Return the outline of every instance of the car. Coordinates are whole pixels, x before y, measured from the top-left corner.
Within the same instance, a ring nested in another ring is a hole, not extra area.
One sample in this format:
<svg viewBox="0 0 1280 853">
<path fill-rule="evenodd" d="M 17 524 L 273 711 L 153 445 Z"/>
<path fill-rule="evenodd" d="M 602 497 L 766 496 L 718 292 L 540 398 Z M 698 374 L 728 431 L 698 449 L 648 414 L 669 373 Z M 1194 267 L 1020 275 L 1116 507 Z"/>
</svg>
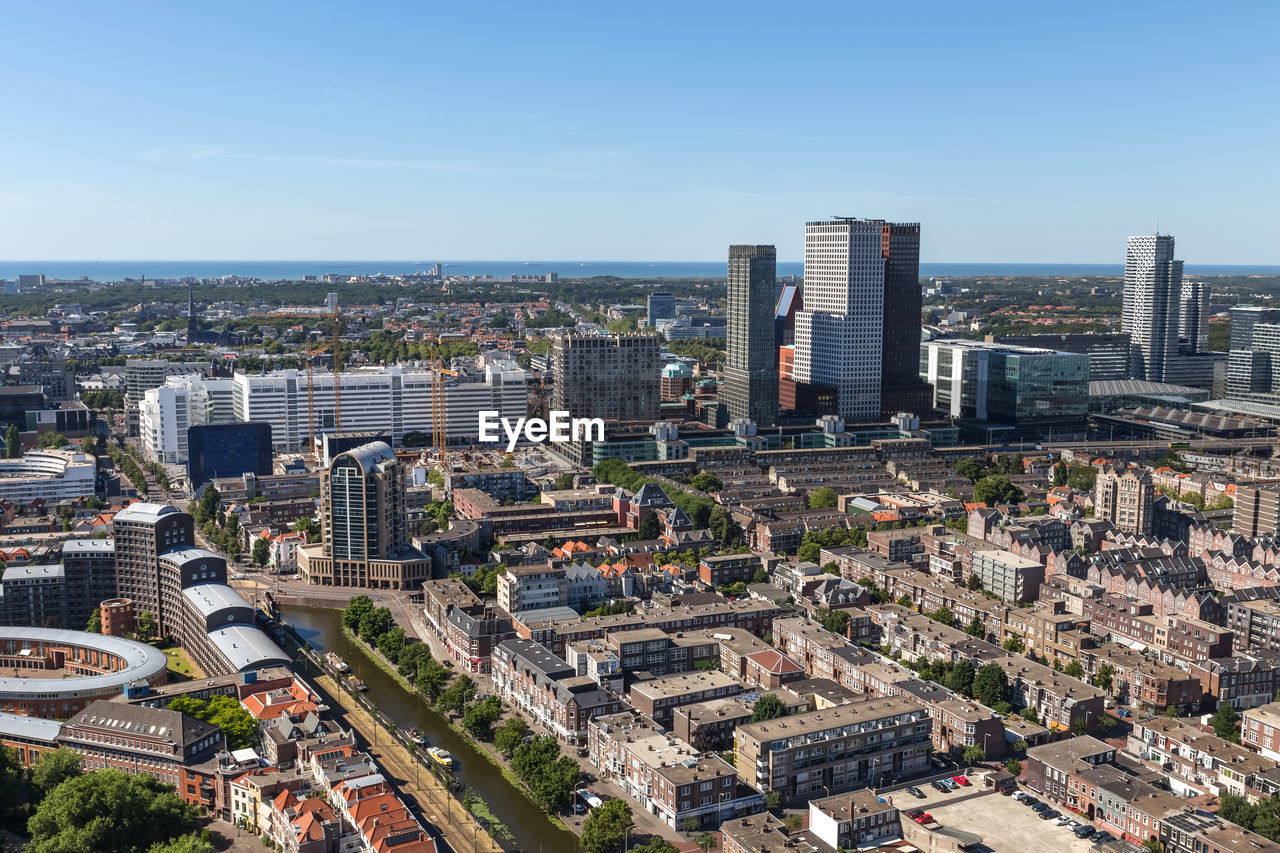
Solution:
<svg viewBox="0 0 1280 853">
<path fill-rule="evenodd" d="M 1034 804 L 1031 805 L 1032 810 L 1038 812 L 1043 812 L 1049 810 L 1051 810 L 1048 804 L 1037 800 Z"/>
<path fill-rule="evenodd" d="M 925 813 L 923 809 L 911 809 L 903 812 L 906 816 L 914 820 L 918 816 Z"/>
<path fill-rule="evenodd" d="M 1073 831 L 1083 825 L 1080 822 L 1073 819 L 1066 824 L 1067 828 Z"/>
<path fill-rule="evenodd" d="M 1034 809 L 1034 808 L 1040 801 L 1033 797 L 1028 796 L 1022 800 L 1023 804 Z"/>
<path fill-rule="evenodd" d="M 1021 791 L 1013 791 L 1012 794 L 1012 798 L 1018 802 L 1022 802 L 1029 799 L 1029 795 L 1028 795 Z"/>
<path fill-rule="evenodd" d="M 1096 845 L 1103 845 L 1111 842 L 1115 840 L 1115 837 L 1104 831 L 1096 831 L 1092 837 L 1093 843 Z"/>
<path fill-rule="evenodd" d="M 1072 822 L 1070 818 L 1064 815 L 1059 815 L 1051 819 L 1055 826 L 1065 826 Z"/>
<path fill-rule="evenodd" d="M 906 787 L 906 791 L 914 797 L 919 798 L 925 798 L 925 794 L 917 787 L 912 786 L 907 788 Z"/>
<path fill-rule="evenodd" d="M 1116 712 L 1120 717 L 1124 717 L 1126 718 L 1131 716 L 1131 712 L 1127 709 L 1120 709 Z"/>
<path fill-rule="evenodd" d="M 951 791 L 950 787 L 944 784 L 940 781 L 935 781 L 931 783 L 934 788 L 939 791 L 945 793 Z"/>
<path fill-rule="evenodd" d="M 933 822 L 933 816 L 926 812 L 913 818 L 918 824 L 924 825 Z"/>
<path fill-rule="evenodd" d="M 1087 838 L 1095 833 L 1095 828 L 1086 824 L 1082 824 L 1071 831 L 1079 838 Z"/>
<path fill-rule="evenodd" d="M 966 777 L 962 775 L 956 776 L 950 780 L 958 786 L 969 786 L 971 785 L 970 781 Z"/>
<path fill-rule="evenodd" d="M 1053 819 L 1057 813 L 1050 809 L 1051 810 L 1047 810 L 1039 812 L 1039 816 L 1041 820 L 1048 821 Z"/>
</svg>

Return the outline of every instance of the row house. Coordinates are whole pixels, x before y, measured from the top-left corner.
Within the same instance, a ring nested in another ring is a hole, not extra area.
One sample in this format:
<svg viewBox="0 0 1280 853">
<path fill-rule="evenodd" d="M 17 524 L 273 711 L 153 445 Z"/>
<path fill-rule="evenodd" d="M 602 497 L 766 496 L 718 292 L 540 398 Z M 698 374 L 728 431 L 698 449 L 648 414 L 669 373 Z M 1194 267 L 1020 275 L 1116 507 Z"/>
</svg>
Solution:
<svg viewBox="0 0 1280 853">
<path fill-rule="evenodd" d="M 1277 762 L 1202 730 L 1196 726 L 1175 718 L 1155 717 L 1133 724 L 1128 737 L 1127 751 L 1166 775 L 1172 793 L 1187 797 L 1209 794 L 1220 796 L 1225 793 L 1256 799 L 1255 780 L 1262 774 L 1277 768 Z"/>
<path fill-rule="evenodd" d="M 1150 603 L 1137 601 L 1121 595 L 1107 593 L 1098 598 L 1084 601 L 1084 611 L 1090 620 L 1090 631 L 1101 637 L 1109 636 L 1127 639 L 1158 652 L 1162 658 L 1174 662 L 1187 662 L 1209 658 L 1230 656 L 1235 636 L 1230 630 L 1196 619 L 1175 615 L 1156 616 Z"/>
<path fill-rule="evenodd" d="M 1242 716 L 1241 727 L 1241 742 L 1248 747 L 1260 753 L 1263 757 L 1280 762 L 1280 702 L 1269 702 L 1245 711 Z"/>
<path fill-rule="evenodd" d="M 1104 764 L 1075 772 L 1069 777 L 1068 808 L 1094 821 L 1101 829 L 1135 846 L 1159 839 L 1164 821 L 1187 810 L 1187 800 L 1130 774 L 1122 767 L 1112 764 Z"/>
<path fill-rule="evenodd" d="M 926 561 L 925 546 L 922 532 L 916 529 L 907 528 L 899 530 L 870 531 L 867 535 L 867 550 L 880 555 L 894 562 L 913 564 L 920 564 Z"/>
<path fill-rule="evenodd" d="M 1173 708 L 1186 712 L 1198 710 L 1203 694 L 1201 684 L 1197 677 L 1176 667 L 1147 657 L 1136 651 L 1109 644 L 1083 651 L 1081 659 L 1084 669 L 1090 678 L 1095 678 L 1103 666 L 1109 666 L 1113 674 L 1110 693 L 1118 702 L 1152 710 L 1158 713 Z"/>
<path fill-rule="evenodd" d="M 589 725 L 588 756 L 601 778 L 615 783 L 628 798 L 642 809 L 658 817 L 671 828 L 684 827 L 689 819 L 701 825 L 715 825 L 760 810 L 763 802 L 762 793 L 739 781 L 737 770 L 717 754 L 705 754 L 673 736 L 652 720 L 633 710 L 595 718 Z"/>
<path fill-rule="evenodd" d="M 436 844 L 381 773 L 368 776 L 344 780 L 333 787 L 329 800 L 338 814 L 357 831 L 361 853 L 437 853 Z"/>
<path fill-rule="evenodd" d="M 1259 652 L 1237 652 L 1230 656 L 1190 661 L 1188 670 L 1200 680 L 1204 695 L 1213 697 L 1219 703 L 1229 703 L 1239 711 L 1272 702 L 1280 689 L 1280 657 L 1273 653 Z"/>
<path fill-rule="evenodd" d="M 575 667 L 531 641 L 518 639 L 505 641 L 494 650 L 492 673 L 496 693 L 530 715 L 564 742 L 579 742 L 587 736 L 587 727 L 592 717 L 616 713 L 624 706 L 618 695 L 604 689 L 589 676 L 579 676 Z"/>
<path fill-rule="evenodd" d="M 1246 850 L 1262 853 L 1280 853 L 1280 845 L 1258 834 L 1210 814 L 1197 811 L 1184 810 L 1182 814 L 1168 816 L 1162 821 L 1159 839 L 1165 853 L 1235 853 Z"/>
<path fill-rule="evenodd" d="M 1203 582 L 1195 586 L 1177 586 L 1161 580 L 1144 577 L 1127 572 L 1123 568 L 1113 567 L 1100 572 L 1096 572 L 1091 568 L 1085 580 L 1104 591 L 1152 604 L 1154 615 L 1178 614 L 1220 624 L 1222 610 L 1215 597 L 1213 590 Z"/>
<path fill-rule="evenodd" d="M 1247 557 L 1235 557 L 1223 552 L 1209 552 L 1205 557 L 1204 561 L 1209 581 L 1218 589 L 1229 590 L 1280 585 L 1280 568 L 1272 564 L 1264 564 Z"/>
<path fill-rule="evenodd" d="M 698 578 L 702 583 L 712 587 L 717 587 L 739 583 L 751 583 L 757 571 L 762 568 L 762 563 L 759 555 L 748 553 L 746 554 L 730 554 L 704 557 L 700 559 L 698 566 Z"/>
<path fill-rule="evenodd" d="M 687 635 L 683 632 L 669 633 L 656 628 L 609 632 L 605 638 L 605 644 L 615 655 L 624 674 L 643 671 L 658 676 L 683 672 L 709 665 L 719 658 L 719 648 L 715 640 L 701 632 L 691 632 Z"/>
<path fill-rule="evenodd" d="M 424 602 L 423 611 L 428 623 L 439 640 L 444 644 L 452 659 L 466 671 L 484 673 L 490 670 L 493 649 L 506 640 L 514 638 L 515 634 L 510 618 L 489 607 L 458 578 L 447 578 L 423 582 Z"/>
<path fill-rule="evenodd" d="M 733 732 L 737 727 L 750 721 L 755 703 L 764 696 L 774 696 L 782 702 L 788 714 L 809 711 L 809 704 L 805 698 L 787 689 L 775 689 L 755 694 L 742 694 L 676 707 L 674 711 L 671 731 L 677 738 L 691 745 L 699 752 L 719 752 L 729 749 L 732 745 Z"/>
</svg>

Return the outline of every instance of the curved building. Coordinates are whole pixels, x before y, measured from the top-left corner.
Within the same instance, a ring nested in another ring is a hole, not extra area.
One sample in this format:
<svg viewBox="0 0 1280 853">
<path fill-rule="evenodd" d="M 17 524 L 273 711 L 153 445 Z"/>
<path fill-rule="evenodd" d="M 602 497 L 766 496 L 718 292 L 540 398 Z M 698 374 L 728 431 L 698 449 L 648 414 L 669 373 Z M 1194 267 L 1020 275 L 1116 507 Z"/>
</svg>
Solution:
<svg viewBox="0 0 1280 853">
<path fill-rule="evenodd" d="M 23 715 L 45 717 L 67 717 L 78 712 L 95 700 L 112 698 L 122 692 L 126 684 L 139 681 L 158 686 L 167 680 L 167 659 L 163 653 L 150 646 L 121 638 L 66 630 L 23 627 L 19 628 L 0 628 L 0 711 Z"/>
<path fill-rule="evenodd" d="M 0 499 L 24 503 L 40 498 L 48 503 L 94 495 L 96 468 L 94 457 L 86 453 L 56 450 L 33 450 L 16 459 L 0 459 Z"/>
</svg>

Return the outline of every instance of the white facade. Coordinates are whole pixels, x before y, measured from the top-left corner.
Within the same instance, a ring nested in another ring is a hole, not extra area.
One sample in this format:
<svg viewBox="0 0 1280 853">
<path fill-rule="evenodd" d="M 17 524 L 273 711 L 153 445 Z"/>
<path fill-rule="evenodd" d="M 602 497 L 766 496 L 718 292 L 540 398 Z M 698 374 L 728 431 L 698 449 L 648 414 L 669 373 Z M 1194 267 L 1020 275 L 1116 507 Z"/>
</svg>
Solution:
<svg viewBox="0 0 1280 853">
<path fill-rule="evenodd" d="M 146 390 L 138 405 L 139 417 L 139 434 L 145 458 L 151 461 L 170 464 L 184 464 L 188 461 L 187 428 L 192 425 L 232 422 L 236 420 L 233 407 L 234 383 L 229 379 L 210 379 L 192 375 L 169 377 L 161 387 Z"/>
<path fill-rule="evenodd" d="M 25 503 L 38 498 L 48 503 L 95 495 L 96 463 L 94 457 L 84 453 L 55 450 L 34 450 L 17 459 L 0 459 L 0 498 L 16 503 Z"/>
<path fill-rule="evenodd" d="M 408 431 L 432 432 L 433 373 L 425 368 L 395 366 L 351 369 L 340 373 L 343 431 L 388 431 L 397 445 Z M 309 438 L 307 382 L 305 372 L 284 369 L 263 375 L 235 374 L 232 404 L 234 421 L 263 421 L 272 425 L 274 449 L 289 453 L 302 449 Z M 480 410 L 494 410 L 511 419 L 527 416 L 526 375 L 513 361 L 490 363 L 482 374 L 471 377 L 444 377 L 446 401 L 446 428 L 449 441 L 477 441 Z M 313 375 L 315 434 L 335 431 L 334 373 L 318 372 Z"/>
<path fill-rule="evenodd" d="M 1133 378 L 1159 382 L 1176 381 L 1176 362 L 1179 356 L 1178 341 L 1182 292 L 1182 261 L 1174 259 L 1174 238 L 1170 235 L 1128 237 L 1123 300 L 1122 331 L 1130 335 L 1133 349 Z"/>
<path fill-rule="evenodd" d="M 795 377 L 798 382 L 828 384 L 838 389 L 838 413 L 850 421 L 876 421 L 880 415 L 881 361 L 885 263 L 881 248 L 883 222 L 868 220 L 839 220 L 806 223 L 804 308 L 795 315 Z"/>
</svg>

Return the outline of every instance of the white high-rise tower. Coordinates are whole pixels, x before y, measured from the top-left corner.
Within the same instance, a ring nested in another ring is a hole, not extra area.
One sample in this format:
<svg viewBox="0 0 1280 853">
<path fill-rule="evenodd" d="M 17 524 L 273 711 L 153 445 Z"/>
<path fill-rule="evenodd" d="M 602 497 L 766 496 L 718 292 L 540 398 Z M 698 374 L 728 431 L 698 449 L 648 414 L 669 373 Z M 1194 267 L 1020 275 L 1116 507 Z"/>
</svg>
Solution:
<svg viewBox="0 0 1280 853">
<path fill-rule="evenodd" d="M 806 224 L 803 309 L 796 313 L 794 370 L 796 382 L 827 384 L 838 389 L 838 414 L 849 421 L 877 421 L 880 415 L 882 328 L 884 307 L 885 263 L 882 247 L 884 221 L 845 218 Z"/>
<path fill-rule="evenodd" d="M 1182 261 L 1174 259 L 1174 238 L 1170 235 L 1128 237 L 1123 300 L 1122 331 L 1130 335 L 1133 352 L 1133 374 L 1135 378 L 1159 382 L 1177 381 L 1177 373 L 1180 302 L 1182 295 Z"/>
</svg>

